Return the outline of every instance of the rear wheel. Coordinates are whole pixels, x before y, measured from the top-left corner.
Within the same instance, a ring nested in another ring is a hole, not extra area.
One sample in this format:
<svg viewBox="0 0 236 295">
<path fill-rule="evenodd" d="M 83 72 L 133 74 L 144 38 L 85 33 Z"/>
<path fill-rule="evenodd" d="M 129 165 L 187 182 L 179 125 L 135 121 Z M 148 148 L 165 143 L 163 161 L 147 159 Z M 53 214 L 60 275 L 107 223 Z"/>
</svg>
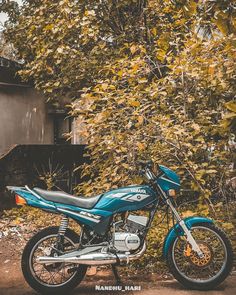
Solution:
<svg viewBox="0 0 236 295">
<path fill-rule="evenodd" d="M 191 232 L 193 236 L 204 255 L 204 258 L 199 258 L 195 252 L 191 250 L 191 246 L 185 240 L 177 237 L 173 242 L 170 248 L 167 261 L 171 272 L 178 281 L 189 289 L 208 290 L 214 288 L 226 279 L 232 269 L 233 261 L 233 253 L 231 243 L 224 232 L 213 224 L 200 224 L 192 227 Z"/>
<path fill-rule="evenodd" d="M 70 263 L 68 263 L 38 264 L 35 259 L 39 256 L 58 256 L 58 227 L 50 227 L 45 229 L 44 229 L 31 238 L 24 249 L 22 257 L 22 269 L 25 279 L 32 288 L 41 293 L 66 294 L 66 292 L 70 291 L 80 283 L 86 274 L 87 266 Z M 79 236 L 74 231 L 67 229 L 63 243 L 63 253 L 74 250 L 76 249 L 75 244 L 79 242 Z"/>
</svg>

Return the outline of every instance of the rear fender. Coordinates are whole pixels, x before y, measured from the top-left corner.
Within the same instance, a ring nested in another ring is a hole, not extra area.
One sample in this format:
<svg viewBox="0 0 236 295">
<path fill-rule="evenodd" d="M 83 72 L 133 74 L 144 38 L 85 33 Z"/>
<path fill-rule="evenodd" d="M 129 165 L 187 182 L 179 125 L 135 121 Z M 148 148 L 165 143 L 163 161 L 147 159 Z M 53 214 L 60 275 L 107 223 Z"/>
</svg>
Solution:
<svg viewBox="0 0 236 295">
<path fill-rule="evenodd" d="M 184 234 L 184 233 L 180 225 L 178 224 L 177 224 L 171 228 L 168 233 L 165 239 L 163 246 L 163 258 L 167 259 L 168 252 L 172 243 L 178 235 L 179 236 L 183 236 Z M 193 226 L 202 223 L 213 223 L 213 220 L 204 217 L 194 216 L 192 217 L 188 217 L 184 219 L 184 221 L 188 229 L 191 229 L 192 227 Z"/>
</svg>

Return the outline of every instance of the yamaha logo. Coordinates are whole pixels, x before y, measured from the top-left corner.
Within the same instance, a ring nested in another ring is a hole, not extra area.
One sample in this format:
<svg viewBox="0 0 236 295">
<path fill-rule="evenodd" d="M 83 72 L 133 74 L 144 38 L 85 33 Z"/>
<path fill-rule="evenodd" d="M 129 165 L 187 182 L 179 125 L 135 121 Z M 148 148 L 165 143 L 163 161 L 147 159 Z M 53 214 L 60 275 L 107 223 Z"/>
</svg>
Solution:
<svg viewBox="0 0 236 295">
<path fill-rule="evenodd" d="M 135 188 L 131 189 L 131 192 L 139 193 L 146 194 L 146 191 L 143 189 L 138 189 Z"/>
</svg>

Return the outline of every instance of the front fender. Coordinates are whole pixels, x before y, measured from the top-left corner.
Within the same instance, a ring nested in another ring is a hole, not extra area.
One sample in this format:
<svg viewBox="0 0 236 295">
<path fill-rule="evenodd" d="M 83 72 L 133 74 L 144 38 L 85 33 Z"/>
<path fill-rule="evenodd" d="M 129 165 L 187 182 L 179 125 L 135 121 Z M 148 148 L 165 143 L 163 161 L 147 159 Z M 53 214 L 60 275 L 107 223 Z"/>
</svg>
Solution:
<svg viewBox="0 0 236 295">
<path fill-rule="evenodd" d="M 171 245 L 174 240 L 177 236 L 183 236 L 184 234 L 184 233 L 180 225 L 178 224 L 177 224 L 171 228 L 168 233 L 165 239 L 163 246 L 163 257 L 166 258 L 167 258 L 168 252 Z M 212 220 L 208 218 L 198 216 L 194 216 L 192 217 L 188 217 L 184 219 L 184 221 L 188 229 L 191 229 L 192 226 L 202 223 L 213 223 L 213 220 Z"/>
</svg>

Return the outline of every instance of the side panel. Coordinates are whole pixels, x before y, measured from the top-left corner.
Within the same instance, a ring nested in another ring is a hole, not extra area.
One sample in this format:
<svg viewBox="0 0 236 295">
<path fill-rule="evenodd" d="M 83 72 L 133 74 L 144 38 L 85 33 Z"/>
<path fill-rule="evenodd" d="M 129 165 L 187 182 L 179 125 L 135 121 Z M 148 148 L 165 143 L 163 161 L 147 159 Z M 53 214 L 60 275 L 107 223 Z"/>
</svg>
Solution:
<svg viewBox="0 0 236 295">
<path fill-rule="evenodd" d="M 171 245 L 174 240 L 177 236 L 183 236 L 184 233 L 180 225 L 178 224 L 175 225 L 175 226 L 171 228 L 166 237 L 163 246 L 163 254 L 164 258 L 167 258 L 168 252 Z M 213 220 L 203 217 L 193 216 L 195 217 L 189 217 L 184 219 L 184 221 L 188 229 L 191 229 L 191 227 L 197 224 L 202 223 L 213 223 Z"/>
<path fill-rule="evenodd" d="M 56 208 L 58 212 L 64 214 L 73 219 L 76 220 L 79 224 L 83 224 L 87 226 L 92 230 L 98 233 L 99 234 L 104 234 L 106 231 L 113 213 L 108 211 L 93 208 L 91 209 L 87 209 L 74 206 L 59 203 L 55 203 Z"/>
<path fill-rule="evenodd" d="M 42 198 L 38 198 L 28 191 L 23 188 L 16 188 L 12 190 L 17 194 L 25 198 L 27 205 L 41 209 L 50 212 L 58 214 L 63 214 L 75 220 L 80 224 L 84 224 L 86 225 L 96 232 L 103 235 L 106 231 L 110 221 L 111 215 L 112 217 L 112 212 L 102 210 L 94 209 L 86 209 L 74 206 L 48 201 Z"/>
</svg>

